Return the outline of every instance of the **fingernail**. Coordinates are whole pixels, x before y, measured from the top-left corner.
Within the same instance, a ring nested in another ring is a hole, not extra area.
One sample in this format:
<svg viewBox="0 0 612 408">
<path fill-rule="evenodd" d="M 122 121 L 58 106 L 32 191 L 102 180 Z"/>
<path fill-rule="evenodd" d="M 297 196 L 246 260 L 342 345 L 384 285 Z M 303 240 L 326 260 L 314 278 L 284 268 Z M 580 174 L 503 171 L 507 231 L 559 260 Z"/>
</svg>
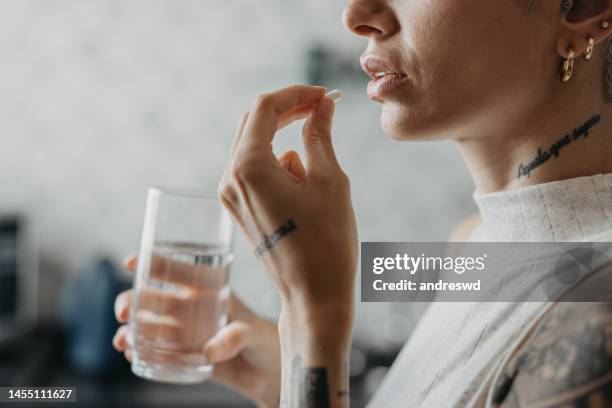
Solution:
<svg viewBox="0 0 612 408">
<path fill-rule="evenodd" d="M 126 257 L 123 261 L 123 265 L 127 268 L 135 268 L 137 260 L 137 255 L 135 254 L 130 254 L 130 255 Z"/>
<path fill-rule="evenodd" d="M 127 348 L 127 344 L 125 340 L 125 337 L 120 337 L 118 334 L 116 337 L 116 341 L 115 341 L 117 348 L 121 350 L 125 350 Z"/>
<path fill-rule="evenodd" d="M 128 313 L 129 313 L 128 309 L 124 305 L 120 311 L 120 315 L 119 315 L 121 322 L 127 322 L 128 318 Z"/>
<path fill-rule="evenodd" d="M 115 313 L 116 317 L 120 322 L 124 322 L 127 318 L 127 316 L 125 316 L 127 310 L 126 305 L 126 297 L 124 294 L 120 294 L 117 299 L 115 303 Z"/>
<path fill-rule="evenodd" d="M 113 346 L 116 350 L 120 350 L 120 348 L 118 342 L 118 334 L 115 334 L 112 340 L 112 344 Z"/>
</svg>

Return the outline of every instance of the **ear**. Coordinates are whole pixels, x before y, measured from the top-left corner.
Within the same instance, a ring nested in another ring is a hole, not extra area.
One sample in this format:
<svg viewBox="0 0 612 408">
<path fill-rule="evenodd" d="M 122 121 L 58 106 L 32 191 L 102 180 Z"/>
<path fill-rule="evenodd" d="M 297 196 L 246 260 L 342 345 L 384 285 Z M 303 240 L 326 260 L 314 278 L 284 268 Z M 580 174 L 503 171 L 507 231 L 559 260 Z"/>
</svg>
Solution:
<svg viewBox="0 0 612 408">
<path fill-rule="evenodd" d="M 566 6 L 568 11 L 561 14 L 560 28 L 557 43 L 557 52 L 564 58 L 568 58 L 570 48 L 575 52 L 576 56 L 582 55 L 586 51 L 588 44 L 588 39 L 593 38 L 596 45 L 604 41 L 612 33 L 612 0 L 567 0 Z M 607 22 L 608 27 L 604 28 L 604 22 Z"/>
</svg>

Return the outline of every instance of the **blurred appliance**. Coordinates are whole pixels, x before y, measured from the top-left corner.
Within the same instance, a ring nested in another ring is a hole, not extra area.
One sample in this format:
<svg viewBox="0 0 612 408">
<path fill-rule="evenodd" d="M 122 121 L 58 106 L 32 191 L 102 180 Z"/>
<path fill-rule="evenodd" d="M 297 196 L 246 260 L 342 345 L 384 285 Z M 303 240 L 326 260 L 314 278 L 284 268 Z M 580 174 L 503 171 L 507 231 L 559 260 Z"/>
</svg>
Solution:
<svg viewBox="0 0 612 408">
<path fill-rule="evenodd" d="M 36 255 L 34 248 L 33 238 L 29 224 L 23 216 L 0 216 L 0 344 L 13 340 L 26 332 L 33 327 L 36 321 L 38 301 L 38 269 Z"/>
</svg>

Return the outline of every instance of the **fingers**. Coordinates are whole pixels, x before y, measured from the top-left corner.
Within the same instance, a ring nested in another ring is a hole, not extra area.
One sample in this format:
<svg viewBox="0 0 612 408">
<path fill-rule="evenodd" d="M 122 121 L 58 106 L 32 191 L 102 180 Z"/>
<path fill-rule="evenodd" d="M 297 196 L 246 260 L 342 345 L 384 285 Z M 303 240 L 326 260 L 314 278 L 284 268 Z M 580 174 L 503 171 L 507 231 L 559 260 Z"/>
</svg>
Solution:
<svg viewBox="0 0 612 408">
<path fill-rule="evenodd" d="M 139 310 L 148 310 L 158 314 L 180 316 L 193 307 L 192 305 L 197 304 L 202 301 L 194 296 L 187 296 L 172 292 L 162 292 L 156 289 L 144 288 L 139 292 L 138 307 Z M 128 290 L 118 295 L 115 301 L 115 315 L 117 320 L 121 323 L 127 323 L 133 298 L 133 290 Z"/>
<path fill-rule="evenodd" d="M 181 324 L 182 319 L 169 315 L 160 315 L 149 310 L 139 309 L 137 316 L 138 337 L 143 339 L 170 344 L 184 344 L 189 350 L 184 351 L 194 352 L 189 345 L 195 345 L 194 339 L 204 339 L 209 338 L 202 350 L 207 359 L 213 364 L 220 363 L 231 360 L 243 351 L 247 347 L 257 341 L 256 316 L 236 297 L 232 295 L 229 304 L 229 310 L 230 318 L 235 319 L 239 318 L 244 320 L 234 321 L 218 331 L 217 319 L 211 319 L 205 315 L 199 320 L 203 322 L 209 321 L 212 323 L 187 326 Z M 131 362 L 133 351 L 128 341 L 129 326 L 125 324 L 119 327 L 112 341 L 113 346 L 118 352 L 123 352 L 127 360 Z M 128 315 L 122 315 L 123 311 L 129 309 L 133 291 L 126 291 L 119 295 L 116 302 L 116 314 L 126 320 Z M 161 298 L 150 297 L 147 302 L 160 302 Z M 221 311 L 209 311 L 215 316 Z M 140 300 L 145 299 L 141 295 Z"/>
<path fill-rule="evenodd" d="M 281 115 L 278 122 L 277 130 L 279 130 L 298 120 L 303 119 L 309 117 L 311 113 L 315 106 L 316 105 L 308 105 L 306 106 L 297 108 L 286 113 Z"/>
<path fill-rule="evenodd" d="M 199 352 L 206 339 L 210 339 L 216 333 L 219 328 L 218 322 L 210 319 L 202 319 L 203 323 L 195 325 L 186 325 L 170 316 L 156 314 L 147 310 L 138 312 L 136 325 L 138 338 L 150 343 L 173 344 L 177 347 L 180 345 L 188 352 Z M 128 339 L 128 325 L 121 325 L 112 340 L 113 347 L 120 352 L 127 350 L 130 346 Z"/>
<path fill-rule="evenodd" d="M 171 316 L 167 315 L 160 315 L 148 310 L 142 310 L 137 312 L 135 324 L 138 332 L 137 334 L 138 338 L 146 340 L 153 343 L 157 342 L 163 344 L 178 344 L 185 338 L 184 331 L 179 321 Z"/>
<path fill-rule="evenodd" d="M 209 361 L 214 364 L 226 361 L 235 357 L 241 352 L 250 341 L 253 332 L 252 325 L 246 322 L 234 321 L 223 328 L 211 339 L 206 344 L 203 349 L 204 354 Z"/>
<path fill-rule="evenodd" d="M 314 105 L 306 105 L 308 106 L 299 107 L 283 114 L 278 118 L 277 131 L 296 121 L 302 119 L 307 118 L 313 110 Z M 233 141 L 230 151 L 229 158 L 226 163 L 224 171 L 224 176 L 227 175 L 239 144 L 246 124 L 249 116 L 249 112 L 245 112 L 242 117 Z"/>
<path fill-rule="evenodd" d="M 294 151 L 288 151 L 279 158 L 279 161 L 281 164 L 287 171 L 294 180 L 298 182 L 304 182 L 306 175 L 306 171 L 298 153 Z"/>
<path fill-rule="evenodd" d="M 117 351 L 121 352 L 125 351 L 128 347 L 127 335 L 128 331 L 128 325 L 121 325 L 118 329 L 112 341 L 113 346 Z"/>
<path fill-rule="evenodd" d="M 190 292 L 190 297 L 182 296 L 176 294 L 162 293 L 149 289 L 142 290 L 144 295 L 141 298 L 141 304 L 145 309 L 149 307 L 154 309 L 156 304 L 162 304 L 169 302 L 171 311 L 178 311 L 182 307 L 187 308 L 193 307 L 187 304 L 199 296 L 214 303 L 219 302 L 219 293 L 214 289 L 210 291 L 203 291 L 205 290 Z M 229 316 L 231 320 L 241 320 L 249 322 L 253 320 L 257 317 L 235 294 L 230 293 L 228 308 Z M 115 316 L 120 323 L 127 322 L 132 301 L 133 289 L 129 289 L 119 294 L 115 300 Z M 124 267 L 135 269 L 136 265 L 137 255 L 131 255 L 124 260 Z M 160 278 L 158 269 L 163 270 L 161 266 L 164 262 L 160 260 L 155 264 L 153 275 L 158 279 Z M 186 305 L 181 307 L 180 303 L 182 300 Z"/>
<path fill-rule="evenodd" d="M 304 137 L 309 144 L 312 144 L 320 141 L 331 143 L 331 133 L 335 108 L 335 103 L 329 98 L 325 98 L 318 104 L 313 109 L 309 118 L 304 125 L 303 130 Z"/>
<path fill-rule="evenodd" d="M 253 334 L 255 322 L 258 318 L 237 296 L 232 293 L 229 300 L 228 311 L 231 322 L 220 330 L 217 334 L 206 343 L 203 350 L 204 354 L 209 361 L 213 364 L 219 362 L 226 361 L 238 355 L 249 343 L 253 341 Z"/>
<path fill-rule="evenodd" d="M 293 110 L 315 104 L 323 99 L 325 92 L 325 88 L 302 85 L 297 85 L 282 89 L 276 92 L 260 96 L 255 103 L 250 114 L 245 128 L 242 146 L 247 150 L 259 147 L 269 147 L 278 128 L 281 117 L 289 113 Z"/>
<path fill-rule="evenodd" d="M 319 173 L 328 175 L 331 168 L 339 168 L 339 167 L 332 144 L 331 133 L 335 108 L 335 104 L 330 98 L 324 98 L 315 108 L 304 125 L 303 130 L 303 141 L 307 159 L 308 173 Z"/>
<path fill-rule="evenodd" d="M 153 288 L 146 287 L 139 291 L 138 303 L 137 307 L 138 311 L 147 311 L 160 316 L 167 316 L 179 321 L 190 321 L 199 319 L 202 313 L 212 314 L 213 315 L 222 313 L 225 295 L 217 290 L 202 290 L 190 293 L 180 292 L 166 292 Z M 128 321 L 133 301 L 133 290 L 127 290 L 117 296 L 114 307 L 116 319 L 121 323 L 125 323 Z"/>
<path fill-rule="evenodd" d="M 170 344 L 173 350 L 190 353 L 200 353 L 205 343 L 215 335 L 220 328 L 219 320 L 220 315 L 218 310 L 208 311 L 194 316 L 190 319 L 181 319 L 174 316 L 157 314 L 149 310 L 140 310 L 137 313 L 133 323 L 134 331 L 134 335 L 141 342 L 148 344 L 163 344 L 168 348 Z"/>
<path fill-rule="evenodd" d="M 133 350 L 129 346 L 127 339 L 128 329 L 128 325 L 120 326 L 112 340 L 113 347 L 118 351 L 123 353 L 127 361 L 132 362 L 133 356 Z"/>
<path fill-rule="evenodd" d="M 245 112 L 242 117 L 234 138 L 230 151 L 229 158 L 226 163 L 226 166 L 224 172 L 224 176 L 226 176 L 228 171 L 231 166 L 232 160 L 235 155 L 236 150 L 239 143 L 249 116 L 249 112 Z"/>
<path fill-rule="evenodd" d="M 157 255 L 153 255 L 149 260 L 149 277 L 157 280 L 171 283 L 191 288 L 192 290 L 198 287 L 219 288 L 225 284 L 225 274 L 221 273 L 214 273 L 214 271 L 210 271 L 213 267 L 205 265 L 194 265 L 176 261 Z M 136 271 L 138 260 L 138 255 L 131 255 L 124 260 L 123 264 L 126 269 L 130 271 Z"/>
<path fill-rule="evenodd" d="M 118 322 L 123 323 L 127 323 L 129 316 L 129 309 L 131 306 L 132 296 L 133 290 L 126 290 L 118 295 L 115 300 L 114 307 L 115 316 Z"/>
<path fill-rule="evenodd" d="M 129 348 L 124 351 L 124 357 L 125 357 L 127 361 L 131 363 L 133 359 L 133 350 L 130 348 Z"/>
<path fill-rule="evenodd" d="M 169 316 L 159 315 L 145 309 L 141 309 L 137 314 L 139 337 L 162 339 L 166 341 L 176 341 L 181 339 L 182 335 L 181 328 L 177 320 Z M 119 351 L 125 351 L 128 347 L 127 336 L 128 330 L 128 326 L 124 324 L 117 331 L 113 339 L 113 346 Z M 115 314 L 120 314 L 122 310 L 129 309 L 129 303 L 131 299 L 131 291 L 127 291 L 120 294 L 115 302 Z M 127 314 L 124 319 L 116 318 L 122 323 L 127 322 Z"/>
<path fill-rule="evenodd" d="M 137 264 L 137 259 L 138 255 L 136 254 L 131 254 L 123 260 L 122 265 L 123 263 L 123 267 L 129 271 L 133 272 L 136 270 Z"/>
<path fill-rule="evenodd" d="M 139 291 L 138 302 L 135 312 L 134 322 L 139 338 L 183 345 L 199 352 L 205 341 L 213 336 L 219 328 L 220 317 L 224 313 L 225 307 L 222 293 L 216 290 L 194 292 L 188 295 L 172 292 L 163 292 L 156 289 L 147 287 Z M 118 295 L 115 302 L 115 314 L 118 321 L 125 324 L 130 317 L 134 295 L 132 289 Z M 118 350 L 123 349 L 124 329 L 120 329 L 112 342 Z"/>
</svg>

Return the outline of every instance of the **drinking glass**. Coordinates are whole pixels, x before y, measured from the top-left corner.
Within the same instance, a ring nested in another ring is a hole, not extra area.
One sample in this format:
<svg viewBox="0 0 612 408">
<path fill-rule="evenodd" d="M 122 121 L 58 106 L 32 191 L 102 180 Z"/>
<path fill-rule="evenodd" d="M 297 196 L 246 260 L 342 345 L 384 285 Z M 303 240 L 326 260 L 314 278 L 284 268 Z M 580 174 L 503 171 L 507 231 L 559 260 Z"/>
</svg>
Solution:
<svg viewBox="0 0 612 408">
<path fill-rule="evenodd" d="M 233 227 L 230 217 L 214 194 L 191 190 L 151 188 L 148 193 L 145 216 L 130 314 L 128 340 L 133 350 L 131 369 L 136 375 L 153 380 L 175 383 L 196 383 L 204 381 L 211 375 L 213 366 L 208 363 L 202 352 L 204 344 L 227 323 L 227 305 L 229 294 L 228 280 L 229 268 L 233 259 L 232 246 Z"/>
</svg>

